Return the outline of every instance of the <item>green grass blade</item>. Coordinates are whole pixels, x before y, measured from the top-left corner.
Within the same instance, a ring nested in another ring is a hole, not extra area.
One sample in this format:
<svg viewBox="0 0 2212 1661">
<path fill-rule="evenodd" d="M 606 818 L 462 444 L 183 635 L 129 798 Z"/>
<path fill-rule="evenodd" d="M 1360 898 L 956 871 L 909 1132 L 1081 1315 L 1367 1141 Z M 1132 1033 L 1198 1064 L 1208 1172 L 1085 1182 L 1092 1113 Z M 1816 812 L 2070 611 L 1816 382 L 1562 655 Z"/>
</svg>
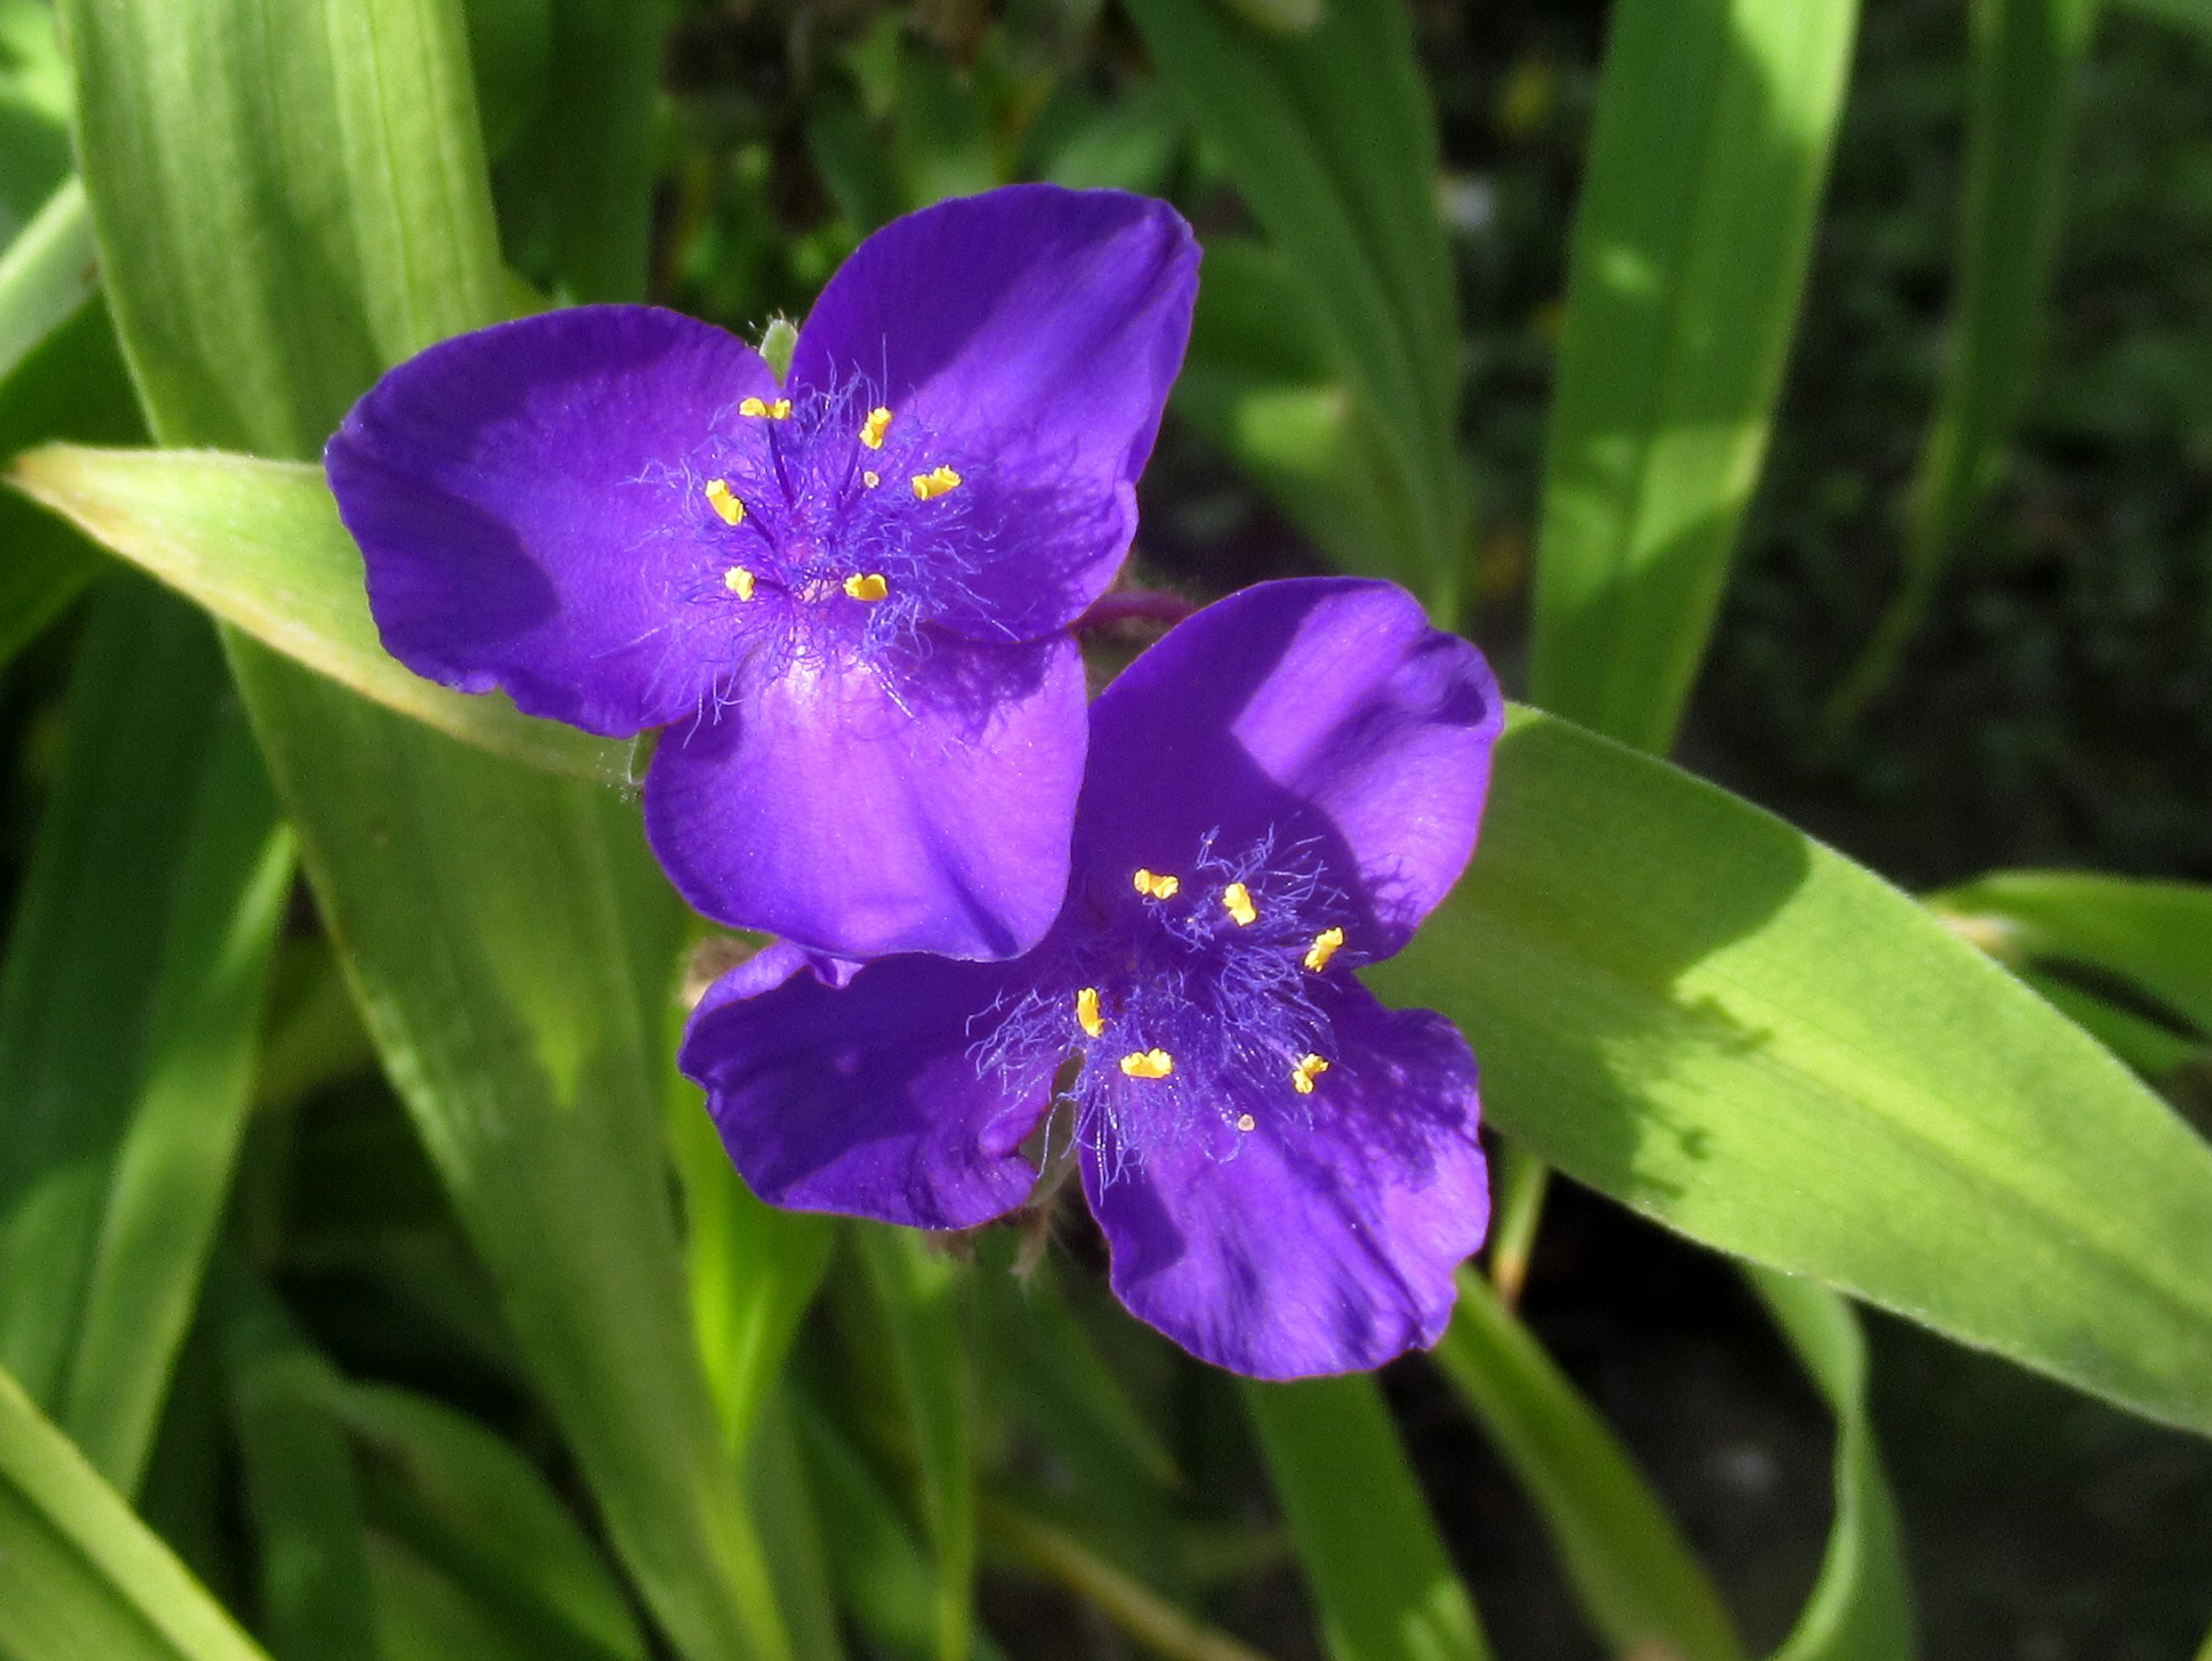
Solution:
<svg viewBox="0 0 2212 1661">
<path fill-rule="evenodd" d="M 203 451 L 94 451 L 58 445 L 23 455 L 9 475 L 10 483 L 90 538 L 206 608 L 215 618 L 350 690 L 463 742 L 546 770 L 601 783 L 627 782 L 635 746 L 521 715 L 504 696 L 459 694 L 413 674 L 384 651 L 368 608 L 359 551 L 343 527 L 319 467 Z"/>
<path fill-rule="evenodd" d="M 2131 985 L 2191 1025 L 2200 1036 L 2212 1036 L 2212 885 L 2138 879 L 2077 872 L 2020 871 L 1996 873 L 1929 897 L 1929 904 L 1968 938 L 2011 965 L 2084 969 Z"/>
<path fill-rule="evenodd" d="M 328 1366 L 303 1343 L 276 1300 L 240 1275 L 228 1277 L 225 1341 L 234 1419 L 244 1469 L 248 1509 L 260 1546 L 261 1624 L 279 1661 L 381 1661 L 360 1488 L 351 1454 L 344 1435 L 313 1400 L 315 1383 Z"/>
<path fill-rule="evenodd" d="M 46 0 L 0 0 L 0 131 L 6 131 L 7 143 L 0 145 L 0 246 L 19 235 L 39 208 L 64 181 L 70 166 L 69 128 L 71 105 L 69 79 L 57 44 L 54 11 Z"/>
<path fill-rule="evenodd" d="M 118 1144 L 59 1420 L 96 1465 L 125 1492 L 136 1492 L 150 1451 L 173 1362 L 184 1341 L 246 1127 L 273 946 L 291 892 L 295 846 L 281 820 L 241 711 L 228 704 L 219 709 L 196 800 L 178 803 L 186 852 L 164 932 L 152 1009 L 150 1054 L 130 1123 Z"/>
<path fill-rule="evenodd" d="M 95 290 L 92 228 L 82 186 L 73 179 L 62 186 L 0 261 L 0 462 L 32 445 L 57 438 L 114 442 L 143 441 L 144 430 L 102 301 Z M 9 551 L 0 568 L 0 665 L 42 630 L 102 568 L 83 536 L 8 493 L 0 496 L 0 545 Z"/>
<path fill-rule="evenodd" d="M 2133 13 L 2139 16 L 2208 35 L 2212 35 L 2212 0 L 2112 0 L 2116 9 Z"/>
<path fill-rule="evenodd" d="M 1453 611 L 1469 528 L 1465 480 L 1456 447 L 1461 350 L 1449 254 L 1435 205 L 1437 145 L 1426 90 L 1401 0 L 1333 0 L 1316 27 L 1293 33 L 1273 33 L 1186 0 L 1131 0 L 1128 11 L 1196 129 L 1212 143 L 1272 242 L 1307 287 L 1335 374 L 1393 437 L 1387 453 L 1411 512 L 1407 543 L 1371 556 L 1429 595 L 1440 616 Z"/>
<path fill-rule="evenodd" d="M 0 1372 L 0 1661 L 268 1661 L 266 1658 L 62 1434 L 44 1419 L 13 1378 Z"/>
<path fill-rule="evenodd" d="M 1471 1269 L 1462 1269 L 1455 1317 L 1432 1358 L 1471 1406 L 1542 1515 L 1586 1610 L 1609 1647 L 1618 1652 L 1658 1652 L 1689 1661 L 1741 1661 L 1746 1653 L 1716 1591 L 1626 1449 L 1532 1335 L 1499 1301 L 1485 1280 Z"/>
<path fill-rule="evenodd" d="M 189 1308 L 244 1118 L 262 983 L 286 872 L 271 805 L 250 756 L 219 734 L 220 660 L 204 620 L 149 587 L 127 581 L 101 597 L 82 646 L 67 703 L 68 742 L 0 979 L 0 1362 L 82 1432 L 118 1487 L 135 1488 L 151 1421 Z M 185 835 L 177 835 L 178 805 L 191 803 Z"/>
<path fill-rule="evenodd" d="M 1490 1653 L 1471 1602 L 1443 1551 L 1376 1384 L 1369 1378 L 1351 1376 L 1290 1384 L 1247 1384 L 1243 1393 L 1320 1615 L 1325 1646 L 1332 1661 L 1480 1661 Z"/>
<path fill-rule="evenodd" d="M 549 34 L 545 91 L 535 116 L 510 147 L 495 179 L 501 227 L 518 267 L 543 290 L 572 301 L 633 301 L 645 297 L 650 245 L 659 58 L 670 13 L 665 0 L 546 0 Z"/>
<path fill-rule="evenodd" d="M 1901 893 L 1781 822 L 1673 769 L 1534 712 L 1515 711 L 1501 745 L 1483 841 L 1468 875 L 1406 953 L 1370 977 L 1392 1001 L 1432 1005 L 1460 1021 L 1482 1060 L 1489 1116 L 1579 1180 L 1719 1249 L 1818 1279 L 2159 1419 L 2212 1431 L 2212 1151 L 2095 1043 Z"/>
<path fill-rule="evenodd" d="M 910 1231 L 872 1227 L 855 1231 L 854 1241 L 872 1279 L 917 1458 L 924 1518 L 936 1563 L 932 1628 L 936 1661 L 963 1661 L 971 1652 L 976 1539 L 974 1409 L 959 1318 L 956 1269 L 951 1259 L 922 1235 Z"/>
<path fill-rule="evenodd" d="M 1972 0 L 1969 137 L 1954 288 L 1950 358 L 1916 478 L 1902 587 L 1831 706 L 1833 720 L 1846 722 L 1881 691 L 1928 605 L 1954 545 L 1996 476 L 2031 374 L 2058 228 L 2079 73 L 2098 15 L 2098 0 Z"/>
<path fill-rule="evenodd" d="M 1796 1625 L 1772 1661 L 1898 1661 L 1914 1653 L 1913 1624 L 1897 1512 L 1872 1437 L 1864 1340 L 1850 1305 L 1819 1286 L 1767 1270 L 1753 1270 L 1749 1277 L 1838 1420 L 1834 1463 L 1836 1516 L 1816 1585 Z"/>
<path fill-rule="evenodd" d="M 1857 0 L 1627 0 L 1613 8 L 1590 162 L 1577 218 L 1543 490 L 1530 673 L 1533 701 L 1655 751 L 1667 747 L 1702 658 L 1743 518 L 1761 467 L 1790 344 L 1852 50 Z"/>
</svg>

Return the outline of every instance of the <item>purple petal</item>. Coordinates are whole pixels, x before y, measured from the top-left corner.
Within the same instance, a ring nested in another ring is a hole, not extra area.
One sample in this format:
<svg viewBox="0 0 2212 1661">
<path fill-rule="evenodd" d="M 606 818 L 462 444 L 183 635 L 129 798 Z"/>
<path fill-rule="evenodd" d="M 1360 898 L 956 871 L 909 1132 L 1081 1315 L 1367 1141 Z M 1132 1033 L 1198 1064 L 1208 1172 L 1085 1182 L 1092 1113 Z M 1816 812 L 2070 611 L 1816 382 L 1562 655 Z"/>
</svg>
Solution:
<svg viewBox="0 0 2212 1661">
<path fill-rule="evenodd" d="M 1193 615 L 1143 654 L 1099 697 L 1093 712 L 1091 753 L 1079 815 L 1078 864 L 1102 891 L 1118 891 L 1139 865 L 1172 870 L 1208 830 L 1232 847 L 1273 834 L 1279 847 L 1311 839 L 1332 881 L 1347 886 L 1361 917 L 1346 944 L 1358 962 L 1395 952 L 1457 879 L 1473 851 L 1504 705 L 1482 654 L 1462 639 L 1431 628 L 1411 596 L 1390 583 L 1344 579 L 1292 579 L 1247 588 Z"/>
<path fill-rule="evenodd" d="M 801 659 L 773 672 L 749 669 L 726 709 L 665 734 L 645 787 L 646 824 L 655 853 L 681 892 L 702 913 L 729 924 L 777 934 L 821 953 L 858 959 L 921 951 L 966 958 L 1003 958 L 1027 951 L 1050 928 L 1066 894 L 1072 818 L 1085 748 L 1085 681 L 1079 654 L 1070 638 L 1060 636 L 1028 645 L 994 647 L 944 641 L 893 687 L 865 665 Z"/>
<path fill-rule="evenodd" d="M 871 964 L 839 991 L 805 970 L 804 953 L 775 946 L 716 983 L 691 1019 L 678 1058 L 682 1070 L 707 1090 L 709 1107 L 732 1161 L 755 1194 L 779 1207 L 854 1214 L 931 1230 L 975 1226 L 1012 1210 L 1029 1195 L 1036 1172 L 1017 1151 L 1048 1105 L 1050 1072 L 1017 1080 L 978 1069 L 969 1026 L 993 1003 L 1003 983 L 1003 968 L 911 957 Z"/>
<path fill-rule="evenodd" d="M 665 310 L 604 305 L 556 311 L 458 337 L 424 351 L 387 374 L 352 410 L 326 449 L 325 464 L 342 518 L 363 550 L 371 605 L 387 649 L 419 674 L 469 692 L 505 688 L 523 709 L 611 735 L 627 736 L 695 710 L 732 659 L 736 609 L 719 590 L 724 564 L 710 552 L 717 523 L 688 472 L 743 396 L 774 392 L 774 378 L 758 355 L 725 332 Z"/>
<path fill-rule="evenodd" d="M 1196 290 L 1198 250 L 1187 224 L 1165 204 L 1121 192 L 1024 184 L 947 202 L 897 220 L 866 240 L 830 282 L 806 321 L 794 354 L 790 381 L 801 391 L 837 392 L 859 379 L 893 411 L 894 425 L 913 423 L 961 473 L 970 514 L 994 556 L 977 582 L 1005 630 L 1020 637 L 1067 624 L 1106 587 L 1126 552 L 1135 523 L 1134 482 L 1150 453 L 1170 387 L 1182 361 Z"/>
<path fill-rule="evenodd" d="M 1479 1141 L 1475 1064 L 1464 1040 L 1443 1018 L 1425 1011 L 1390 1012 L 1351 980 L 1333 985 L 1327 1002 L 1338 1050 L 1311 1095 L 1225 1104 L 1255 1119 L 1225 1158 L 1195 1134 L 1129 1156 L 1109 1129 L 1084 1155 L 1085 1189 L 1112 1249 L 1112 1286 L 1130 1311 L 1203 1360 L 1255 1378 L 1290 1378 L 1371 1368 L 1441 1336 L 1453 1305 L 1455 1269 L 1480 1246 L 1489 1218 L 1486 1167 Z"/>
</svg>

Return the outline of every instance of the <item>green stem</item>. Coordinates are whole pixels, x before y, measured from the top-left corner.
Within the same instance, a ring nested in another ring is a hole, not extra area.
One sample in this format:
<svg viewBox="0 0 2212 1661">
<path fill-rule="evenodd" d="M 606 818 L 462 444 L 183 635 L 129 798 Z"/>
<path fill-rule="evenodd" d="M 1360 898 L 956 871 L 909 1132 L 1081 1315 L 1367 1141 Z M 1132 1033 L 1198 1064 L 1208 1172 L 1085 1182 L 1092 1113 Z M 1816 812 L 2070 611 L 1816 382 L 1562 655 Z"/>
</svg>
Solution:
<svg viewBox="0 0 2212 1661">
<path fill-rule="evenodd" d="M 1504 1148 L 1498 1184 L 1499 1198 L 1492 1238 L 1490 1277 L 1501 1303 L 1510 1310 L 1516 1305 L 1526 1279 L 1548 1188 L 1550 1167 L 1524 1146 L 1516 1141 Z"/>
</svg>

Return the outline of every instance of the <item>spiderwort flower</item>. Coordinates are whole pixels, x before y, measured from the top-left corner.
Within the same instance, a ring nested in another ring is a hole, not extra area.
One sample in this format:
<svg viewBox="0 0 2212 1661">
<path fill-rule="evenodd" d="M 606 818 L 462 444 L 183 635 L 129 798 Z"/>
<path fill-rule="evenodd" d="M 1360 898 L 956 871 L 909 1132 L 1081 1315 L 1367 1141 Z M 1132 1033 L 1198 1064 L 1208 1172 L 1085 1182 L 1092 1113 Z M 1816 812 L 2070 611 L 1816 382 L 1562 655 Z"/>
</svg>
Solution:
<svg viewBox="0 0 2212 1661">
<path fill-rule="evenodd" d="M 659 308 L 600 306 L 556 311 L 446 341 L 393 369 L 352 410 L 325 459 L 342 516 L 364 551 L 370 601 L 387 649 L 421 675 L 470 692 L 503 688 L 521 709 L 613 737 L 666 727 L 644 787 L 647 835 L 678 889 L 706 915 L 848 958 L 906 951 L 1005 958 L 1031 946 L 1050 924 L 1064 881 L 1086 735 L 1083 668 L 1067 625 L 1109 585 L 1132 538 L 1134 490 L 1188 338 L 1198 256 L 1187 225 L 1165 204 L 1125 194 L 1026 185 L 947 203 L 896 222 L 866 240 L 832 278 L 800 332 L 785 386 L 757 352 L 722 330 Z"/>
<path fill-rule="evenodd" d="M 754 1191 L 772 1202 L 942 1230 L 978 1225 L 1020 1206 L 1038 1176 L 1025 1148 L 1079 1161 L 1084 1189 L 1111 1247 L 1114 1289 L 1133 1311 L 1205 1360 L 1262 1378 L 1365 1369 L 1440 1335 L 1452 1302 L 1454 1268 L 1480 1244 L 1488 1217 L 1474 1059 L 1460 1034 L 1436 1013 L 1385 1009 L 1350 971 L 1395 952 L 1458 877 L 1473 849 L 1503 709 L 1494 678 L 1473 646 L 1429 628 L 1410 596 L 1382 582 L 1311 578 L 1261 585 L 1196 613 L 1143 655 L 1097 700 L 1066 904 L 1045 940 L 1018 961 L 981 964 L 907 955 L 870 964 L 836 990 L 789 947 L 772 946 L 713 986 L 691 1019 L 679 1064 L 703 1086 L 728 1152 Z"/>
</svg>

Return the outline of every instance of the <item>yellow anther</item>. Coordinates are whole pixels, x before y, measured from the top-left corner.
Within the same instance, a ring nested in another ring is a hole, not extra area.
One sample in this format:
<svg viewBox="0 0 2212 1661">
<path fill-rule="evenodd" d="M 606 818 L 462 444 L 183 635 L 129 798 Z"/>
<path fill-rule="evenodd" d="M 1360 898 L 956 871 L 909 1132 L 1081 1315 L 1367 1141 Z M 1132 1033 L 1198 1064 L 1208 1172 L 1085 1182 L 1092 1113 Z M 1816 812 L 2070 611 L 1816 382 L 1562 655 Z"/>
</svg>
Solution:
<svg viewBox="0 0 2212 1661">
<path fill-rule="evenodd" d="M 864 485 L 870 490 L 877 488 L 881 483 L 880 474 L 872 470 L 864 470 L 862 476 Z"/>
<path fill-rule="evenodd" d="M 1345 943 L 1345 934 L 1341 928 L 1332 927 L 1317 934 L 1303 959 L 1304 967 L 1311 971 L 1319 972 L 1324 970 L 1334 954 Z"/>
<path fill-rule="evenodd" d="M 1242 1133 L 1249 1133 L 1256 1128 L 1256 1120 L 1252 1114 L 1246 1112 L 1240 1114 L 1235 1122 L 1236 1129 Z"/>
<path fill-rule="evenodd" d="M 939 465 L 926 474 L 914 475 L 911 479 L 912 487 L 918 500 L 927 502 L 950 493 L 962 484 L 961 476 L 950 466 Z"/>
<path fill-rule="evenodd" d="M 1301 1095 L 1310 1095 L 1315 1092 L 1315 1079 L 1329 1069 L 1329 1062 L 1317 1054 L 1309 1053 L 1301 1058 L 1291 1069 L 1291 1080 L 1294 1090 Z"/>
<path fill-rule="evenodd" d="M 1229 884 L 1222 892 L 1222 903 L 1237 926 L 1248 926 L 1255 922 L 1258 913 L 1246 885 L 1241 882 Z"/>
<path fill-rule="evenodd" d="M 849 575 L 843 580 L 843 593 L 852 599 L 867 603 L 882 601 L 889 593 L 887 581 L 882 575 L 871 573 Z"/>
<path fill-rule="evenodd" d="M 739 402 L 738 413 L 744 417 L 781 420 L 787 418 L 791 414 L 792 405 L 789 399 L 779 398 L 769 402 L 757 397 L 749 397 Z"/>
<path fill-rule="evenodd" d="M 1140 868 L 1133 874 L 1133 885 L 1139 893 L 1157 900 L 1170 900 L 1180 890 L 1180 879 L 1172 875 L 1157 874 L 1146 868 Z"/>
<path fill-rule="evenodd" d="M 884 435 L 892 418 L 891 412 L 888 408 L 878 406 L 870 411 L 860 432 L 860 442 L 870 450 L 880 450 L 883 447 Z"/>
<path fill-rule="evenodd" d="M 1133 1051 L 1121 1057 L 1120 1067 L 1125 1075 L 1133 1078 L 1158 1080 L 1168 1077 L 1173 1073 L 1173 1060 L 1168 1052 L 1156 1048 L 1146 1051 Z"/>
<path fill-rule="evenodd" d="M 755 597 L 757 584 L 755 575 L 744 566 L 732 566 L 725 574 L 724 581 L 726 588 L 741 601 L 751 601 Z"/>
<path fill-rule="evenodd" d="M 1076 1000 L 1076 1016 L 1081 1030 L 1090 1037 L 1096 1038 L 1103 1035 L 1104 1025 L 1101 1013 L 1099 995 L 1097 988 L 1086 987 L 1078 990 Z"/>
<path fill-rule="evenodd" d="M 731 491 L 726 480 L 719 478 L 708 481 L 704 490 L 706 498 L 716 514 L 727 524 L 734 526 L 742 523 L 744 516 L 744 508 L 741 501 Z"/>
</svg>

